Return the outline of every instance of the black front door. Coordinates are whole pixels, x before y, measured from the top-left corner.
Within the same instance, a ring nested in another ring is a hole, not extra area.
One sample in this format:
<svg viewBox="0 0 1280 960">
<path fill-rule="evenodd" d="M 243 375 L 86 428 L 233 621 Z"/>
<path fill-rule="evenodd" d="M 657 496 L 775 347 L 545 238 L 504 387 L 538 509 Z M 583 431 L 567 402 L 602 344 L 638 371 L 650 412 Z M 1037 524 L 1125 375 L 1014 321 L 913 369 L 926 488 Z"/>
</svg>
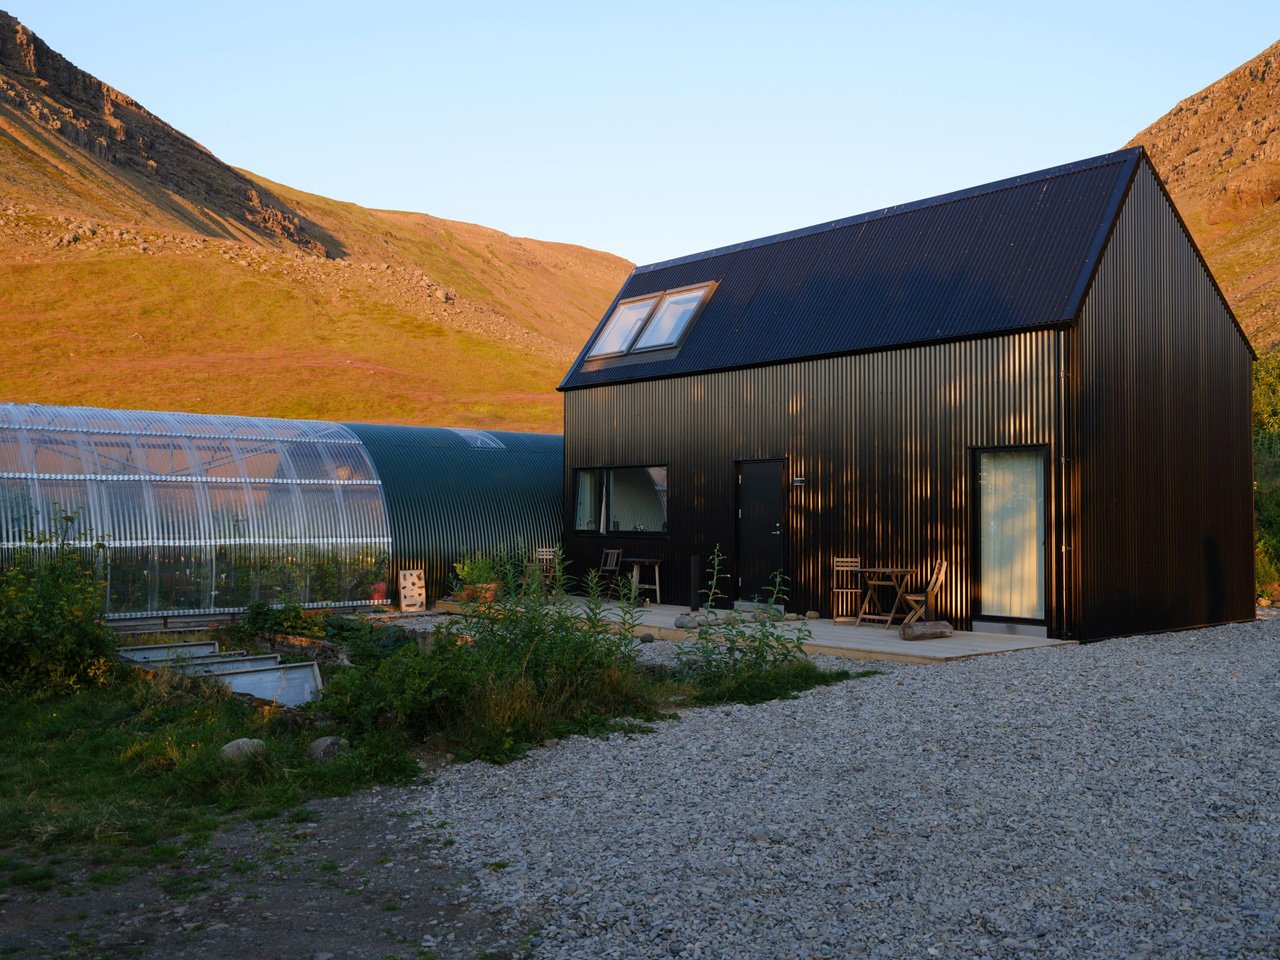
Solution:
<svg viewBox="0 0 1280 960">
<path fill-rule="evenodd" d="M 784 461 L 780 460 L 742 461 L 738 466 L 738 554 L 739 598 L 747 600 L 765 596 L 770 588 L 773 574 L 784 568 L 785 531 Z"/>
</svg>

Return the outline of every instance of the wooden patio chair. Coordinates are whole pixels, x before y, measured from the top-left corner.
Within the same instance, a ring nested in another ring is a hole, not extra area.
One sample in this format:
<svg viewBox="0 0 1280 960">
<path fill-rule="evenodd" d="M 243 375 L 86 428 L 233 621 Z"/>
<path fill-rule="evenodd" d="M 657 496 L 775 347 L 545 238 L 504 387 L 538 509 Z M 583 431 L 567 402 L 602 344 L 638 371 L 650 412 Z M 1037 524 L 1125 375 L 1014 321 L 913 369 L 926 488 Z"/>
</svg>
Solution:
<svg viewBox="0 0 1280 960">
<path fill-rule="evenodd" d="M 616 589 L 621 568 L 622 548 L 610 548 L 602 550 L 602 558 L 597 571 L 600 585 L 602 589 L 611 590 Z"/>
<path fill-rule="evenodd" d="M 833 557 L 832 616 L 835 621 L 855 621 L 861 606 L 862 589 L 860 585 L 861 568 L 860 557 Z"/>
<path fill-rule="evenodd" d="M 554 580 L 559 562 L 560 552 L 558 547 L 535 547 L 531 558 L 526 560 L 524 577 L 526 586 L 540 592 Z"/>
<path fill-rule="evenodd" d="M 560 549 L 556 547 L 535 547 L 533 557 L 533 562 L 538 568 L 543 577 L 548 580 L 554 576 L 559 560 Z"/>
<path fill-rule="evenodd" d="M 946 560 L 938 560 L 923 593 L 905 593 L 903 596 L 908 605 L 908 612 L 903 624 L 911 623 L 922 619 L 927 615 L 932 616 L 936 605 L 936 596 L 946 573 L 947 564 Z"/>
</svg>

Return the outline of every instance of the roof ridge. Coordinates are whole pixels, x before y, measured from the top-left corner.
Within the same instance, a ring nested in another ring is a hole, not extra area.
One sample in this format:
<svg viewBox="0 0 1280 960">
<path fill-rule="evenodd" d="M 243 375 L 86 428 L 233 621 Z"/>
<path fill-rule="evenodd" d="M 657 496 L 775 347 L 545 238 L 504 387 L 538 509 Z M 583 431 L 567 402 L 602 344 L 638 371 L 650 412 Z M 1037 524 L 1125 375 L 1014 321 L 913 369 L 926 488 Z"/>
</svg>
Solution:
<svg viewBox="0 0 1280 960">
<path fill-rule="evenodd" d="M 634 268 L 632 276 L 729 254 L 887 218 L 927 208 L 941 206 L 975 197 L 1020 187 L 1037 182 L 1131 160 L 1143 153 L 1143 148 L 1139 145 L 1045 169 L 918 200 L 895 205 L 756 239 L 716 248 Z"/>
</svg>

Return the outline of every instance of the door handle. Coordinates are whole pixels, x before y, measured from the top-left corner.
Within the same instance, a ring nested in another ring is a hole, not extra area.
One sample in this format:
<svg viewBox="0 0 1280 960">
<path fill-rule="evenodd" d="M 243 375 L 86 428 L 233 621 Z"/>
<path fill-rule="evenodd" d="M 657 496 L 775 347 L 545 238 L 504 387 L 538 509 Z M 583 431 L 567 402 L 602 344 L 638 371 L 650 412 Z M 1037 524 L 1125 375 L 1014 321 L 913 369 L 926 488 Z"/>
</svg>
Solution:
<svg viewBox="0 0 1280 960">
<path fill-rule="evenodd" d="M 782 535 L 780 534 L 782 533 L 778 530 L 774 530 L 776 531 L 770 531 L 771 535 L 778 536 Z"/>
</svg>

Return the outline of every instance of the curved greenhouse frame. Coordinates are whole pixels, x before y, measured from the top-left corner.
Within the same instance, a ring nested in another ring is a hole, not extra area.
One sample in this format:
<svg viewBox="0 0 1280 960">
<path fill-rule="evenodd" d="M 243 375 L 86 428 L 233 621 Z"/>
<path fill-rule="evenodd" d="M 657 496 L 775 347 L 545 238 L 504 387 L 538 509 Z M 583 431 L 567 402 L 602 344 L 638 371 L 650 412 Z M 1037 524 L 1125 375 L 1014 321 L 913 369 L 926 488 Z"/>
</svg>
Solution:
<svg viewBox="0 0 1280 960">
<path fill-rule="evenodd" d="M 104 543 L 110 617 L 232 612 L 255 602 L 296 601 L 309 606 L 370 604 L 384 601 L 391 539 L 381 481 L 364 444 L 345 426 L 325 422 L 98 409 L 0 404 L 0 560 L 29 545 L 35 532 L 58 532 L 64 516 L 74 517 L 68 533 Z"/>
</svg>

